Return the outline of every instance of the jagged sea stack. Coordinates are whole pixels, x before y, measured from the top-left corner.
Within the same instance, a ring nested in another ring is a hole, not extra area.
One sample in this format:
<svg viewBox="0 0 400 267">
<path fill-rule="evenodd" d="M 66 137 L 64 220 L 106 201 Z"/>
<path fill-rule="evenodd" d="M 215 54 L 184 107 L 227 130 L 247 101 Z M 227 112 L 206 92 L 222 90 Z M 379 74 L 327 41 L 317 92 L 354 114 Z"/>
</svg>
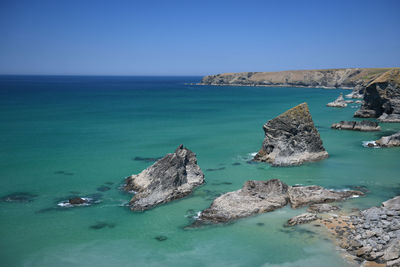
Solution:
<svg viewBox="0 0 400 267">
<path fill-rule="evenodd" d="M 314 125 L 307 103 L 302 103 L 266 123 L 263 127 L 265 134 L 265 138 L 259 151 L 254 158 L 255 161 L 268 162 L 275 166 L 286 166 L 299 165 L 305 162 L 322 160 L 328 157 L 328 154 L 323 146 L 319 133 Z"/>
<path fill-rule="evenodd" d="M 143 211 L 154 207 L 157 205 L 187 196 L 198 186 L 204 183 L 204 175 L 197 163 L 196 155 L 190 150 L 180 145 L 174 153 L 168 154 L 149 167 L 138 174 L 130 176 L 126 178 L 126 184 L 123 190 L 130 191 L 134 191 L 135 194 L 129 203 L 132 211 Z"/>
</svg>

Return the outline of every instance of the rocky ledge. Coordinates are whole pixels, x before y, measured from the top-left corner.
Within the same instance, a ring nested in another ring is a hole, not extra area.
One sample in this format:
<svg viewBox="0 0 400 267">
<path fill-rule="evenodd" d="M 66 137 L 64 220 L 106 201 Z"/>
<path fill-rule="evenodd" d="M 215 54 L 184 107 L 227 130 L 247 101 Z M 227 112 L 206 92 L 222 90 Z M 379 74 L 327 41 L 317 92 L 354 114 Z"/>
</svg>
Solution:
<svg viewBox="0 0 400 267">
<path fill-rule="evenodd" d="M 346 130 L 363 131 L 380 131 L 381 127 L 375 122 L 363 120 L 364 121 L 340 121 L 342 122 L 332 124 L 331 128 L 334 129 Z"/>
<path fill-rule="evenodd" d="M 277 179 L 272 179 L 267 181 L 258 181 L 250 180 L 245 183 L 242 189 L 224 194 L 215 199 L 209 208 L 201 212 L 199 217 L 195 223 L 195 225 L 205 224 L 222 223 L 228 222 L 253 215 L 268 212 L 283 207 L 289 203 L 292 208 L 296 208 L 308 205 L 320 203 L 324 203 L 344 200 L 350 197 L 364 195 L 359 191 L 339 191 L 329 190 L 319 186 L 289 186 Z"/>
<path fill-rule="evenodd" d="M 308 161 L 316 161 L 324 159 L 328 157 L 328 153 L 326 152 L 319 134 L 314 125 L 307 103 L 302 103 L 266 123 L 263 127 L 265 134 L 265 138 L 259 151 L 254 158 L 255 161 L 268 162 L 275 166 L 284 166 L 299 165 Z"/>
<path fill-rule="evenodd" d="M 382 203 L 382 207 L 373 207 L 359 212 L 358 214 L 349 216 L 335 216 L 321 221 L 326 225 L 331 225 L 330 229 L 335 235 L 338 240 L 338 245 L 360 260 L 374 261 L 377 263 L 382 263 L 388 266 L 400 266 L 400 198 L 399 196 Z"/>
<path fill-rule="evenodd" d="M 126 178 L 124 190 L 129 191 L 133 191 L 135 194 L 129 203 L 131 210 L 136 211 L 143 211 L 154 207 L 160 204 L 184 197 L 190 194 L 194 188 L 204 183 L 204 175 L 197 163 L 196 154 L 181 145 L 172 153 L 168 154 L 140 173 Z"/>
<path fill-rule="evenodd" d="M 341 93 L 338 98 L 334 101 L 327 104 L 326 106 L 331 107 L 337 107 L 342 108 L 347 107 L 347 101 L 344 100 L 343 95 L 342 93 Z M 352 101 L 353 102 L 348 102 L 350 103 L 354 102 Z"/>
<path fill-rule="evenodd" d="M 360 109 L 354 114 L 355 117 L 372 118 L 378 118 L 379 121 L 384 122 L 400 122 L 400 69 L 396 68 L 385 72 L 374 79 L 367 85 L 365 91 L 364 102 Z"/>
<path fill-rule="evenodd" d="M 399 132 L 389 136 L 384 136 L 380 138 L 380 139 L 375 142 L 376 144 L 377 145 L 381 147 L 389 147 L 400 146 L 400 132 Z"/>
</svg>

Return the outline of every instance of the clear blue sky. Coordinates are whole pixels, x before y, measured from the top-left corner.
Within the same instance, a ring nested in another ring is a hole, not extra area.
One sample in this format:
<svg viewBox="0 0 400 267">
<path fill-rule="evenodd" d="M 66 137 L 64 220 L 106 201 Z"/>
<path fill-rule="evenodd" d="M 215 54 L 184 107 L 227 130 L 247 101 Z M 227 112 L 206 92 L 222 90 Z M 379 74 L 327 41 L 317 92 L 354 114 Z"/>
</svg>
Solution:
<svg viewBox="0 0 400 267">
<path fill-rule="evenodd" d="M 400 0 L 320 1 L 266 1 L 233 1 L 203 0 L 193 1 L 143 0 L 139 1 L 97 0 L 52 0 L 48 1 L 34 0 L 23 1 L 15 0 L 0 0 L 0 74 L 71 74 L 104 75 L 200 75 L 227 72 L 254 71 L 270 71 L 346 67 L 388 67 L 400 65 Z"/>
</svg>

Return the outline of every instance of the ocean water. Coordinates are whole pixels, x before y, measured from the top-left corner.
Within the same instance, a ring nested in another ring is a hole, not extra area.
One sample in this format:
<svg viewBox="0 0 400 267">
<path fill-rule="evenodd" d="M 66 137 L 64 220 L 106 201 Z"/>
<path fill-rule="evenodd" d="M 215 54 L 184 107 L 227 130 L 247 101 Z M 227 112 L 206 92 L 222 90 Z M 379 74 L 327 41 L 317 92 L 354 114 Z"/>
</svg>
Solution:
<svg viewBox="0 0 400 267">
<path fill-rule="evenodd" d="M 358 105 L 351 104 L 345 109 L 327 108 L 325 104 L 335 99 L 339 93 L 349 91 L 308 88 L 237 87 L 196 86 L 186 84 L 199 81 L 202 77 L 86 77 L 0 76 L 0 197 L 17 192 L 26 192 L 36 195 L 33 201 L 16 203 L 0 202 L 0 266 L 8 266 L 300 266 L 348 266 L 341 253 L 330 240 L 308 225 L 289 228 L 283 226 L 288 219 L 305 211 L 287 207 L 273 212 L 243 219 L 231 224 L 187 229 L 197 212 L 208 207 L 214 198 L 222 193 L 239 189 L 246 180 L 278 178 L 289 184 L 316 184 L 335 189 L 349 189 L 360 185 L 368 190 L 367 196 L 340 203 L 345 209 L 370 207 L 400 193 L 400 149 L 374 149 L 362 147 L 362 143 L 400 130 L 400 124 L 382 124 L 382 133 L 331 130 L 330 125 L 341 120 L 350 120 Z M 125 206 L 131 196 L 119 189 L 124 177 L 141 171 L 153 163 L 134 158 L 156 158 L 172 152 L 181 143 L 196 152 L 200 166 L 205 174 L 206 184 L 200 187 L 190 196 L 142 213 L 133 213 Z M 272 167 L 265 163 L 253 164 L 246 163 L 260 147 L 263 137 L 262 124 L 301 102 L 307 102 L 330 157 L 325 160 L 296 167 Z M 56 205 L 72 195 L 94 198 L 100 202 L 89 206 L 67 208 Z"/>
</svg>

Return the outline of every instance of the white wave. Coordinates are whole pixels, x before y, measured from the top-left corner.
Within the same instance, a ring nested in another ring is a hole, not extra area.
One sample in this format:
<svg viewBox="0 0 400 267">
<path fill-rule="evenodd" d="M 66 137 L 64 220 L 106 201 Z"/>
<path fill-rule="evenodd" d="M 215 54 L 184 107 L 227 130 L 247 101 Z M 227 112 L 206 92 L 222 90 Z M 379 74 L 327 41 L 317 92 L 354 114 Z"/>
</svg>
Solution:
<svg viewBox="0 0 400 267">
<path fill-rule="evenodd" d="M 89 204 L 93 201 L 92 200 L 91 198 L 81 198 L 86 201 L 88 202 L 81 204 L 70 204 L 68 200 L 64 201 L 61 202 L 57 204 L 58 206 L 63 207 L 67 207 L 82 206 L 86 206 L 91 205 Z M 96 203 L 100 202 L 98 201 L 94 202 Z"/>
<path fill-rule="evenodd" d="M 379 147 L 374 140 L 370 140 L 372 141 L 362 141 L 362 146 L 366 147 L 370 147 L 367 145 L 372 144 L 373 144 L 373 148 L 379 148 Z"/>
</svg>

